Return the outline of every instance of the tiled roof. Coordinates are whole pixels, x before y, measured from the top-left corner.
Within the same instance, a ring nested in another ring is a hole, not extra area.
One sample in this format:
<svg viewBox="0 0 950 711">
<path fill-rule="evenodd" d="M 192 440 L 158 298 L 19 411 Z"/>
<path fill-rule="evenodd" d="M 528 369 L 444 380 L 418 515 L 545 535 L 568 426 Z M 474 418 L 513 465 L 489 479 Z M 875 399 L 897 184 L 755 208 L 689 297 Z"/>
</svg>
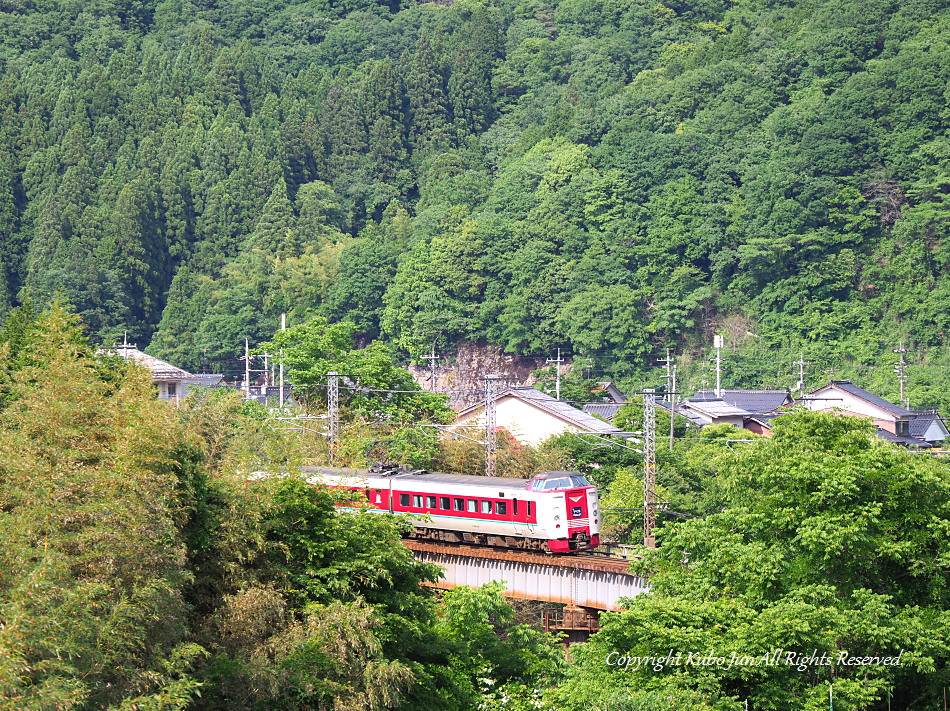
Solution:
<svg viewBox="0 0 950 711">
<path fill-rule="evenodd" d="M 586 403 L 583 407 L 583 412 L 601 417 L 611 421 L 623 404 L 619 403 Z"/>
<path fill-rule="evenodd" d="M 913 416 L 913 412 L 901 406 L 895 404 L 871 393 L 855 385 L 849 380 L 832 380 L 829 385 L 814 391 L 809 395 L 813 396 L 826 390 L 835 388 L 848 393 L 885 411 L 897 417 L 909 417 Z"/>
<path fill-rule="evenodd" d="M 784 390 L 725 390 L 721 399 L 716 396 L 715 391 L 705 390 L 697 392 L 690 400 L 695 401 L 722 400 L 734 406 L 745 410 L 751 413 L 767 413 L 776 411 L 790 400 L 788 391 Z"/>
<path fill-rule="evenodd" d="M 914 411 L 915 418 L 909 422 L 908 430 L 910 435 L 914 437 L 924 437 L 931 425 L 935 422 L 939 423 L 946 429 L 942 419 L 936 411 Z"/>
<path fill-rule="evenodd" d="M 153 380 L 183 380 L 195 377 L 188 372 L 153 356 L 147 354 L 132 346 L 126 345 L 119 345 L 112 348 L 106 349 L 105 352 L 111 355 L 116 355 L 127 360 L 131 360 L 151 371 Z"/>
<path fill-rule="evenodd" d="M 737 416 L 747 416 L 752 414 L 746 410 L 735 406 L 722 400 L 711 400 L 699 401 L 689 400 L 683 402 L 682 407 L 687 409 L 691 409 L 715 418 Z"/>
<path fill-rule="evenodd" d="M 214 387 L 222 384 L 224 377 L 222 374 L 190 374 L 187 379 L 186 385 L 209 387 Z"/>
<path fill-rule="evenodd" d="M 923 448 L 932 448 L 933 445 L 925 441 L 909 436 L 896 435 L 881 428 L 877 428 L 876 433 L 878 437 L 887 441 L 904 446 Z"/>
<path fill-rule="evenodd" d="M 814 397 L 821 393 L 836 389 L 847 393 L 895 416 L 910 418 L 915 413 L 869 392 L 863 388 L 860 388 L 849 380 L 832 380 L 829 384 L 815 390 L 805 396 L 804 400 L 821 400 L 821 397 Z"/>
<path fill-rule="evenodd" d="M 597 381 L 598 389 L 593 392 L 601 391 L 611 398 L 616 403 L 624 403 L 628 402 L 628 398 L 610 381 Z"/>
<path fill-rule="evenodd" d="M 565 402 L 556 399 L 532 387 L 514 387 L 503 393 L 498 397 L 509 395 L 530 402 L 537 407 L 565 420 L 582 430 L 608 435 L 621 433 L 621 430 Z"/>
</svg>

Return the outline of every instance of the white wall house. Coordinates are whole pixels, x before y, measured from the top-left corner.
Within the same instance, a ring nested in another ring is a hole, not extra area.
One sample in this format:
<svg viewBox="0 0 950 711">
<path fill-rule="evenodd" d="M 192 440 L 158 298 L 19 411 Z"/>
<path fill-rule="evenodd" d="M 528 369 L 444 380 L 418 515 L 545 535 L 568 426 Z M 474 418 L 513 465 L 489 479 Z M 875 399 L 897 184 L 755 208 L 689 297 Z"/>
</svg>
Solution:
<svg viewBox="0 0 950 711">
<path fill-rule="evenodd" d="M 589 433 L 605 436 L 622 434 L 621 430 L 568 404 L 530 387 L 516 387 L 503 392 L 496 400 L 496 421 L 498 426 L 506 429 L 515 439 L 523 444 L 536 446 L 553 436 L 566 432 Z M 453 426 L 459 428 L 460 433 L 479 438 L 477 431 L 466 428 L 484 426 L 484 402 L 460 410 Z"/>
<path fill-rule="evenodd" d="M 153 356 L 147 354 L 128 344 L 122 344 L 106 350 L 109 353 L 133 361 L 146 368 L 151 372 L 153 383 L 157 386 L 159 399 L 177 402 L 185 396 L 185 384 L 194 382 L 195 376 L 188 372 Z"/>
<path fill-rule="evenodd" d="M 855 385 L 849 380 L 832 381 L 827 385 L 806 395 L 797 403 L 813 411 L 839 412 L 840 414 L 864 417 L 872 420 L 878 428 L 878 436 L 893 443 L 908 447 L 925 448 L 942 445 L 946 429 L 936 412 L 915 412 L 881 398 Z"/>
<path fill-rule="evenodd" d="M 804 396 L 798 403 L 813 411 L 829 411 L 840 410 L 842 414 L 860 416 L 872 419 L 877 426 L 886 431 L 899 436 L 909 436 L 909 423 L 916 417 L 912 411 L 881 398 L 855 385 L 849 380 L 833 380 L 827 385 Z"/>
</svg>

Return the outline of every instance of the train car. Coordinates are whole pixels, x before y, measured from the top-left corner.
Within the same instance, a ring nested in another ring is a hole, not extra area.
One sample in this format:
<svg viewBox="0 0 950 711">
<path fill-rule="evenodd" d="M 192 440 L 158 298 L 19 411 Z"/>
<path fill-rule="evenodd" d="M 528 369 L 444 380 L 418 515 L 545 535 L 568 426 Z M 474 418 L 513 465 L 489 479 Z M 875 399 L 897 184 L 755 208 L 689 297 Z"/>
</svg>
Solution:
<svg viewBox="0 0 950 711">
<path fill-rule="evenodd" d="M 538 474 L 530 480 L 385 469 L 355 470 L 304 468 L 310 483 L 364 492 L 370 510 L 409 516 L 414 522 L 414 538 L 447 542 L 462 542 L 561 553 L 590 549 L 599 546 L 600 516 L 597 489 L 579 472 L 557 471 Z"/>
</svg>

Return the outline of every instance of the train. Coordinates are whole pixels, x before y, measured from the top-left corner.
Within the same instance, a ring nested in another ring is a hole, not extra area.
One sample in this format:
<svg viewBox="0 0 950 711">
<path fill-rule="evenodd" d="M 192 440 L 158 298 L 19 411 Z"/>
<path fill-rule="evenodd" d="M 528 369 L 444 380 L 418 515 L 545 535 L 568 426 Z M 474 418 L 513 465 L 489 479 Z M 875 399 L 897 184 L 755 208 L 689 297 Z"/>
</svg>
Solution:
<svg viewBox="0 0 950 711">
<path fill-rule="evenodd" d="M 461 475 L 381 466 L 363 470 L 332 469 L 304 466 L 305 479 L 312 484 L 361 492 L 367 503 L 360 506 L 340 506 L 403 515 L 413 521 L 412 538 L 449 543 L 466 543 L 561 554 L 594 549 L 600 544 L 600 510 L 597 490 L 582 473 L 571 471 L 552 471 L 537 474 L 528 480 L 497 477 Z"/>
</svg>

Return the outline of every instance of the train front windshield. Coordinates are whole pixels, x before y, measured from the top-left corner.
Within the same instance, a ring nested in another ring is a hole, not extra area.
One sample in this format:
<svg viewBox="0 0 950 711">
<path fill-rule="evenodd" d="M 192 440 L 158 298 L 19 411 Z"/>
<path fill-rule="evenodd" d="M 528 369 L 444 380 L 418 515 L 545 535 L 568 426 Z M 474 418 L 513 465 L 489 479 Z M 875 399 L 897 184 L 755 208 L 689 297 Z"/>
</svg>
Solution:
<svg viewBox="0 0 950 711">
<path fill-rule="evenodd" d="M 573 475 L 536 481 L 533 488 L 537 491 L 549 491 L 585 487 L 592 486 L 584 475 Z"/>
</svg>

